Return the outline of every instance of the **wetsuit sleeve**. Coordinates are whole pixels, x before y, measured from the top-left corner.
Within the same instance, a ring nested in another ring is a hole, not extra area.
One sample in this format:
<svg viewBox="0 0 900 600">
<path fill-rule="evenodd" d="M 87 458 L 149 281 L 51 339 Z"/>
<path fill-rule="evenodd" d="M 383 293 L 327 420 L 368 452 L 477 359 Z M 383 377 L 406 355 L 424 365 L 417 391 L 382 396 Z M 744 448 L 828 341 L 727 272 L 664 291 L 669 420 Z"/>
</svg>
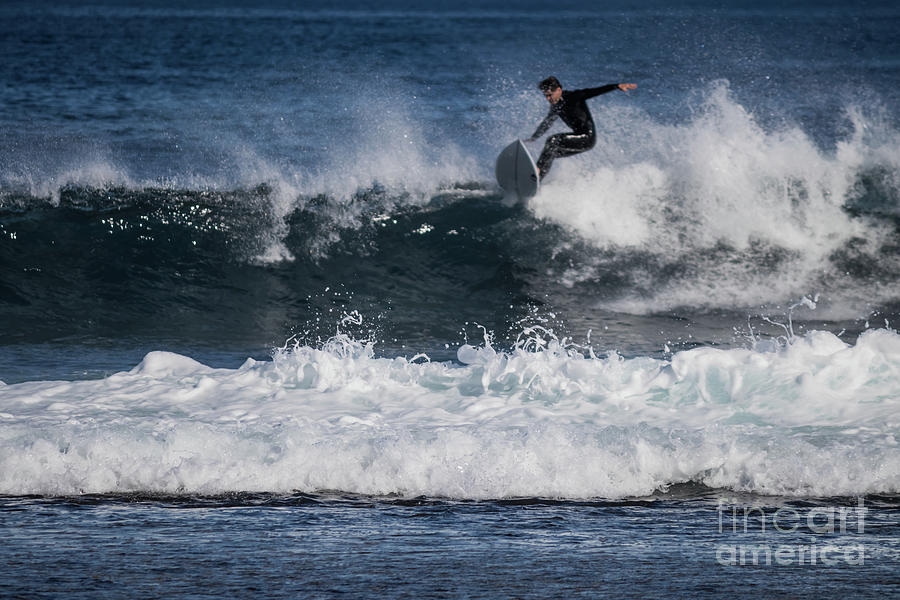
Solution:
<svg viewBox="0 0 900 600">
<path fill-rule="evenodd" d="M 533 134 L 532 133 L 531 139 L 536 139 L 543 135 L 550 127 L 558 117 L 558 113 L 552 110 L 551 110 L 545 118 L 539 125 Z"/>
<path fill-rule="evenodd" d="M 618 83 L 614 83 L 598 87 L 582 89 L 574 91 L 572 95 L 576 95 L 581 99 L 588 99 L 600 95 L 605 94 L 618 89 Z"/>
</svg>

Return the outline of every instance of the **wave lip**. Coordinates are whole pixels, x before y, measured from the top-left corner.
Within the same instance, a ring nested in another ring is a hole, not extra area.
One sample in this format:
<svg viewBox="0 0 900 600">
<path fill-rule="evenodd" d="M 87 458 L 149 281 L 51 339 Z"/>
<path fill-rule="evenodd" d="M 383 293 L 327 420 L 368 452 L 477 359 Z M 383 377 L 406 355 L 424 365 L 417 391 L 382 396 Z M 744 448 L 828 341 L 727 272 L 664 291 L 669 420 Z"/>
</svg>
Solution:
<svg viewBox="0 0 900 600">
<path fill-rule="evenodd" d="M 574 498 L 640 497 L 685 481 L 750 493 L 816 497 L 900 493 L 897 404 L 900 399 L 900 334 L 873 329 L 850 347 L 831 334 L 818 331 L 774 351 L 697 349 L 676 353 L 671 361 L 584 354 L 557 342 L 537 352 L 519 348 L 501 353 L 489 345 L 460 347 L 461 363 L 434 363 L 425 358 L 375 358 L 371 345 L 337 338 L 321 349 L 299 346 L 276 354 L 273 361 L 248 361 L 238 369 L 214 369 L 177 354 L 153 352 L 132 370 L 97 381 L 25 383 L 0 387 L 4 410 L 0 416 L 0 494 L 155 493 L 217 494 L 236 491 L 285 493 L 339 490 L 354 494 L 474 498 L 543 497 Z"/>
</svg>

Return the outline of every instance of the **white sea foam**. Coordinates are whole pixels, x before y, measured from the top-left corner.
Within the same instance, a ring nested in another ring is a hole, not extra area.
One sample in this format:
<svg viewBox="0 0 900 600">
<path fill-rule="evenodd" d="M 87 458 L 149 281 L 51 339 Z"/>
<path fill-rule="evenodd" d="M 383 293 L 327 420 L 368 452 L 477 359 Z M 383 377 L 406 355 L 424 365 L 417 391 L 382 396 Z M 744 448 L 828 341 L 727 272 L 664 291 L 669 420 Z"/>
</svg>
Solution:
<svg viewBox="0 0 900 600">
<path fill-rule="evenodd" d="M 869 330 L 851 347 L 829 333 L 813 332 L 786 345 L 759 344 L 759 349 L 696 349 L 676 353 L 670 361 L 613 355 L 598 358 L 552 341 L 501 353 L 489 344 L 459 347 L 459 363 L 435 363 L 423 358 L 375 358 L 372 346 L 338 335 L 321 349 L 299 346 L 278 352 L 270 362 L 246 361 L 239 369 L 212 369 L 181 355 L 153 351 L 133 370 L 92 381 L 22 383 L 0 387 L 0 494 L 62 494 L 134 491 L 212 493 L 238 490 L 283 492 L 333 489 L 356 493 L 444 496 L 462 498 L 528 496 L 613 498 L 642 495 L 684 480 L 757 493 L 821 496 L 900 492 L 900 334 L 887 330 Z"/>
<path fill-rule="evenodd" d="M 866 208 L 892 214 L 897 208 L 888 205 L 900 171 L 900 135 L 878 111 L 846 110 L 850 133 L 833 147 L 822 148 L 799 127 L 764 128 L 755 116 L 733 99 L 725 82 L 711 88 L 703 104 L 689 120 L 673 125 L 657 123 L 636 109 L 603 104 L 595 107 L 601 134 L 595 151 L 556 162 L 546 185 L 530 205 L 535 215 L 565 226 L 601 250 L 646 252 L 668 263 L 691 263 L 691 272 L 666 285 L 654 285 L 652 293 L 619 299 L 609 308 L 638 313 L 666 310 L 678 306 L 751 307 L 817 291 L 830 291 L 822 309 L 846 318 L 860 317 L 875 303 L 896 298 L 896 290 L 871 282 L 855 290 L 853 285 L 832 285 L 846 275 L 833 263 L 833 255 L 853 240 L 855 251 L 883 260 L 894 260 L 878 250 L 893 233 L 890 223 L 846 211 L 860 197 L 859 174 L 875 169 L 886 181 L 887 193 L 880 206 Z M 573 281 L 593 278 L 594 266 L 586 262 L 584 272 L 568 274 Z M 768 249 L 779 257 L 778 262 L 760 266 Z M 718 258 L 709 258 L 712 249 L 719 249 Z M 640 278 L 640 264 L 634 276 Z"/>
<path fill-rule="evenodd" d="M 766 132 L 751 114 L 731 98 L 727 85 L 722 82 L 711 90 L 701 110 L 688 122 L 676 125 L 660 124 L 633 110 L 600 107 L 597 121 L 612 126 L 602 131 L 597 150 L 558 164 L 563 174 L 549 180 L 534 207 L 537 215 L 568 219 L 564 222 L 577 229 L 584 221 L 582 215 L 563 210 L 571 201 L 587 207 L 599 201 L 604 209 L 621 206 L 641 214 L 653 236 L 641 231 L 632 238 L 606 238 L 602 231 L 580 230 L 598 245 L 643 245 L 650 238 L 657 247 L 678 250 L 686 239 L 701 246 L 723 241 L 742 249 L 757 239 L 775 239 L 780 245 L 809 252 L 823 243 L 828 250 L 836 233 L 843 239 L 863 230 L 864 224 L 855 222 L 840 209 L 850 197 L 855 174 L 874 150 L 858 132 L 831 151 L 820 149 L 798 126 Z M 867 127 L 858 113 L 855 127 Z"/>
</svg>

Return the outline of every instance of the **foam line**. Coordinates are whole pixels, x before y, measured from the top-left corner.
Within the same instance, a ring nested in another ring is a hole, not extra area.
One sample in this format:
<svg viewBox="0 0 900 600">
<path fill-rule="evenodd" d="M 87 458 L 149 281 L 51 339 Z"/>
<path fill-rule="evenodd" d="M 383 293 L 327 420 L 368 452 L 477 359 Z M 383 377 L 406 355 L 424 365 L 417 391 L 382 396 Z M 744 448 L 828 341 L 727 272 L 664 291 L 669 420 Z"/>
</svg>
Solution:
<svg viewBox="0 0 900 600">
<path fill-rule="evenodd" d="M 813 496 L 900 492 L 900 410 L 900 334 L 886 330 L 870 330 L 851 347 L 827 332 L 814 332 L 785 346 L 726 350 L 702 348 L 675 353 L 671 361 L 617 356 L 596 358 L 554 341 L 539 351 L 500 352 L 489 344 L 459 347 L 459 364 L 375 357 L 372 346 L 340 335 L 320 349 L 300 346 L 277 353 L 272 361 L 248 361 L 239 369 L 213 369 L 176 353 L 152 352 L 134 369 L 98 381 L 34 382 L 0 387 L 0 494 L 59 494 L 137 491 L 203 493 L 337 489 L 355 493 L 485 498 L 531 496 L 616 498 L 646 494 L 684 480 L 755 493 Z"/>
</svg>

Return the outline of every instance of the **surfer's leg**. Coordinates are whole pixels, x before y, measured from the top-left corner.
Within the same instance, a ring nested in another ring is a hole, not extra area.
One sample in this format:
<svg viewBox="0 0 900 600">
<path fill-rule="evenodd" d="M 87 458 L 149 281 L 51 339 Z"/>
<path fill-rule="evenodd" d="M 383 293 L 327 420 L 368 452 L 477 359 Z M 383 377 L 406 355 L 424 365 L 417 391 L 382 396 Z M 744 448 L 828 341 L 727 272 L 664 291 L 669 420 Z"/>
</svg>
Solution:
<svg viewBox="0 0 900 600">
<path fill-rule="evenodd" d="M 555 158 L 560 156 L 560 138 L 565 134 L 556 134 L 549 137 L 546 142 L 541 154 L 536 163 L 536 164 L 541 179 L 542 181 L 549 171 Z"/>
<path fill-rule="evenodd" d="M 594 136 L 586 134 L 562 133 L 553 135 L 548 139 L 540 156 L 536 164 L 542 180 L 549 171 L 555 158 L 569 156 L 583 152 L 593 147 L 595 142 Z"/>
</svg>

